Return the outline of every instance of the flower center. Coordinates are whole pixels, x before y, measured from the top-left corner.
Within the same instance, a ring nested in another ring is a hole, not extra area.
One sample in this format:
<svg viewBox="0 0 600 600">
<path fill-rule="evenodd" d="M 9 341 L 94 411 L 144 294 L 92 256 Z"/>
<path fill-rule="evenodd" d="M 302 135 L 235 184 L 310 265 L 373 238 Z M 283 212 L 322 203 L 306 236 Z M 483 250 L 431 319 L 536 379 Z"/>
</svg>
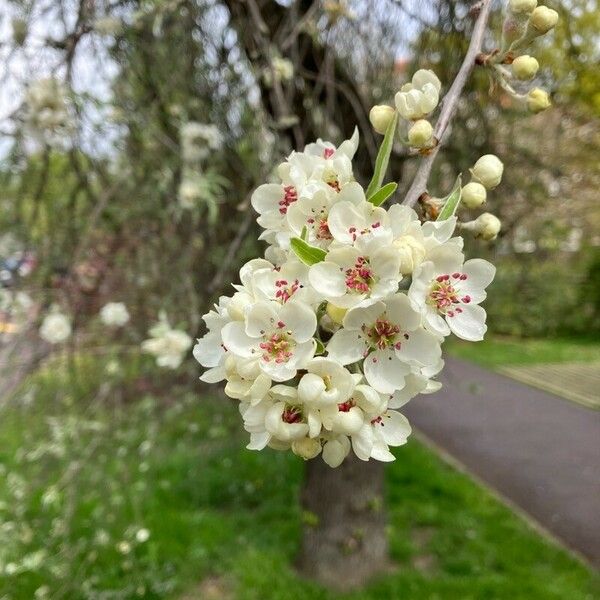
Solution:
<svg viewBox="0 0 600 600">
<path fill-rule="evenodd" d="M 282 413 L 282 421 L 288 423 L 297 423 L 301 422 L 303 417 L 302 412 L 300 407 L 294 406 L 286 406 Z"/>
<path fill-rule="evenodd" d="M 428 298 L 428 303 L 437 309 L 439 313 L 449 317 L 453 317 L 458 313 L 462 313 L 462 308 L 458 305 L 462 303 L 467 304 L 471 302 L 471 298 L 468 294 L 461 297 L 460 291 L 455 286 L 457 282 L 466 280 L 469 277 L 463 273 L 456 272 L 452 274 L 440 274 L 434 281 L 431 286 Z"/>
<path fill-rule="evenodd" d="M 338 404 L 338 410 L 341 412 L 349 412 L 351 408 L 353 408 L 356 404 L 356 402 L 352 398 L 344 402 Z"/>
<path fill-rule="evenodd" d="M 400 331 L 400 327 L 392 323 L 382 315 L 375 322 L 371 327 L 363 324 L 362 331 L 369 341 L 372 347 L 381 350 L 392 347 L 400 350 L 401 342 L 396 340 Z"/>
<path fill-rule="evenodd" d="M 289 206 L 293 203 L 297 201 L 298 197 L 296 188 L 292 185 L 288 185 L 283 187 L 284 195 L 283 199 L 279 201 L 279 210 L 280 214 L 286 214 Z"/>
<path fill-rule="evenodd" d="M 368 260 L 364 257 L 358 257 L 355 264 L 354 268 L 350 268 L 345 271 L 346 279 L 345 281 L 347 288 L 361 294 L 365 294 L 370 291 L 370 287 L 373 283 L 373 275 Z"/>
<path fill-rule="evenodd" d="M 274 333 L 258 346 L 263 350 L 263 360 L 268 363 L 272 360 L 278 364 L 287 362 L 293 355 L 291 351 L 292 345 L 285 334 L 278 333 Z"/>
<path fill-rule="evenodd" d="M 370 233 L 375 229 L 379 228 L 382 224 L 380 222 L 376 222 L 369 227 L 363 229 L 359 231 L 356 227 L 352 226 L 348 228 L 348 232 L 352 238 L 354 243 L 359 235 L 364 235 Z"/>
<path fill-rule="evenodd" d="M 337 192 L 340 192 L 341 188 L 337 173 L 332 170 L 324 173 L 323 178 L 324 182 Z"/>
<path fill-rule="evenodd" d="M 291 284 L 286 280 L 282 279 L 275 281 L 275 285 L 277 289 L 275 295 L 276 299 L 280 300 L 282 303 L 286 303 L 302 285 L 299 282 L 297 278 Z"/>
</svg>

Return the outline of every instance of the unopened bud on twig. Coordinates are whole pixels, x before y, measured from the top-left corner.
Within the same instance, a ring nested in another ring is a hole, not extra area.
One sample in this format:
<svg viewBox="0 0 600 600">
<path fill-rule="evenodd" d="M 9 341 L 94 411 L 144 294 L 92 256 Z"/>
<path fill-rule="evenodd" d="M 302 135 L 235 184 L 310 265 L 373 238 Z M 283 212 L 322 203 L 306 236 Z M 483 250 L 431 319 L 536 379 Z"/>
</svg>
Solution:
<svg viewBox="0 0 600 600">
<path fill-rule="evenodd" d="M 534 9 L 530 18 L 530 23 L 533 28 L 540 35 L 542 35 L 554 28 L 558 21 L 559 16 L 556 11 L 545 6 L 540 6 Z"/>
<path fill-rule="evenodd" d="M 536 74 L 539 68 L 539 63 L 534 57 L 527 55 L 522 55 L 515 59 L 512 64 L 512 70 L 515 77 L 520 80 L 528 80 L 533 78 Z"/>
<path fill-rule="evenodd" d="M 509 5 L 509 9 L 511 13 L 517 14 L 521 14 L 525 13 L 528 14 L 532 12 L 536 8 L 537 4 L 537 0 L 510 0 Z"/>
<path fill-rule="evenodd" d="M 461 201 L 466 207 L 472 209 L 477 208 L 485 202 L 487 194 L 486 189 L 481 183 L 473 181 L 463 186 L 461 194 Z"/>
<path fill-rule="evenodd" d="M 433 134 L 433 128 L 429 121 L 422 119 L 415 122 L 410 128 L 408 132 L 408 139 L 411 146 L 419 148 L 427 146 L 431 141 Z"/>
<path fill-rule="evenodd" d="M 549 96 L 547 92 L 540 88 L 534 88 L 528 92 L 526 101 L 528 110 L 534 113 L 538 113 L 545 110 L 551 106 L 551 102 Z"/>
<path fill-rule="evenodd" d="M 474 180 L 480 183 L 489 190 L 494 188 L 501 182 L 503 171 L 503 163 L 495 155 L 489 154 L 481 157 L 475 164 L 471 171 L 472 176 Z"/>
<path fill-rule="evenodd" d="M 375 131 L 381 134 L 385 134 L 386 130 L 394 115 L 395 111 L 392 107 L 385 105 L 374 105 L 370 111 L 369 116 L 370 121 Z"/>
<path fill-rule="evenodd" d="M 471 232 L 476 238 L 480 238 L 487 241 L 490 241 L 496 238 L 501 228 L 501 221 L 494 215 L 490 213 L 483 213 L 475 220 L 462 224 L 461 228 Z"/>
<path fill-rule="evenodd" d="M 292 452 L 306 460 L 314 458 L 321 452 L 321 444 L 319 440 L 306 437 L 292 442 Z"/>
<path fill-rule="evenodd" d="M 333 322 L 339 325 L 341 325 L 345 315 L 348 309 L 344 308 L 338 307 L 330 303 L 327 303 L 326 312 Z"/>
</svg>

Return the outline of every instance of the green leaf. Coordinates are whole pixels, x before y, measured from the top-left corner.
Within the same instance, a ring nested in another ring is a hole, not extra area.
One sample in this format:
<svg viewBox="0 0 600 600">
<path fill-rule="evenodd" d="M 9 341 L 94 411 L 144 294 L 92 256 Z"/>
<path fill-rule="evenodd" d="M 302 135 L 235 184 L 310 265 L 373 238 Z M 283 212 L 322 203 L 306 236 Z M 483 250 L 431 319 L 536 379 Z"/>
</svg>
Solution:
<svg viewBox="0 0 600 600">
<path fill-rule="evenodd" d="M 325 347 L 322 341 L 316 338 L 315 339 L 316 343 L 316 347 L 315 354 L 317 355 L 321 355 L 325 353 Z"/>
<path fill-rule="evenodd" d="M 461 182 L 461 175 L 459 174 L 452 190 L 448 196 L 444 199 L 445 201 L 443 206 L 439 213 L 437 220 L 438 221 L 446 220 L 454 215 L 460 202 L 462 189 Z"/>
<path fill-rule="evenodd" d="M 391 182 L 382 187 L 376 192 L 367 200 L 375 206 L 380 206 L 396 191 L 397 187 L 397 183 Z"/>
<path fill-rule="evenodd" d="M 376 160 L 374 173 L 372 179 L 367 188 L 366 193 L 367 198 L 370 198 L 382 185 L 389 161 L 393 145 L 398 119 L 398 114 L 396 111 L 388 126 L 378 153 Z"/>
<path fill-rule="evenodd" d="M 300 237 L 302 240 L 306 241 L 307 237 L 307 228 L 305 225 L 302 229 Z"/>
<path fill-rule="evenodd" d="M 317 247 L 312 246 L 300 238 L 295 237 L 291 239 L 290 245 L 292 249 L 302 262 L 309 266 L 323 261 L 326 255 L 325 251 Z"/>
</svg>

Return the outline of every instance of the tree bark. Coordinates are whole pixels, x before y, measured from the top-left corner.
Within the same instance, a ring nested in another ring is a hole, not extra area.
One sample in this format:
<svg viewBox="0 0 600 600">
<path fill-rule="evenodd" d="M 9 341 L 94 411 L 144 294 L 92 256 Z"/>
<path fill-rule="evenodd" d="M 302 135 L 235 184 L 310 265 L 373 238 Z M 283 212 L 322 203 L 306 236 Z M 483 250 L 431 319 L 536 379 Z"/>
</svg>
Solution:
<svg viewBox="0 0 600 600">
<path fill-rule="evenodd" d="M 301 495 L 301 503 L 304 513 L 305 523 L 298 565 L 301 574 L 331 588 L 343 591 L 361 587 L 375 576 L 389 570 L 388 545 L 386 534 L 386 516 L 384 498 L 384 464 L 376 461 L 365 462 L 358 459 L 351 452 L 339 468 L 331 468 L 318 457 L 306 463 L 305 480 Z"/>
</svg>

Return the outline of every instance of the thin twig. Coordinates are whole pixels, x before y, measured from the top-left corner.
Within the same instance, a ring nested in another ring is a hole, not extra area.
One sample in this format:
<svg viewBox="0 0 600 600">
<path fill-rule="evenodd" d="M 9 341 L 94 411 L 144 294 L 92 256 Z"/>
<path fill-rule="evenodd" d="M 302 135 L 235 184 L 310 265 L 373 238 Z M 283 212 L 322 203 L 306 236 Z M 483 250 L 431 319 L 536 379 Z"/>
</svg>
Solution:
<svg viewBox="0 0 600 600">
<path fill-rule="evenodd" d="M 426 190 L 428 180 L 436 157 L 442 144 L 442 139 L 445 132 L 456 112 L 459 100 L 470 73 L 474 66 L 476 56 L 480 53 L 491 6 L 491 0 L 484 0 L 478 3 L 480 11 L 474 27 L 470 43 L 463 62 L 455 79 L 443 100 L 441 111 L 434 132 L 435 139 L 438 140 L 438 144 L 427 157 L 423 159 L 419 166 L 414 179 L 405 197 L 403 204 L 409 206 L 414 206 L 420 197 Z"/>
</svg>

